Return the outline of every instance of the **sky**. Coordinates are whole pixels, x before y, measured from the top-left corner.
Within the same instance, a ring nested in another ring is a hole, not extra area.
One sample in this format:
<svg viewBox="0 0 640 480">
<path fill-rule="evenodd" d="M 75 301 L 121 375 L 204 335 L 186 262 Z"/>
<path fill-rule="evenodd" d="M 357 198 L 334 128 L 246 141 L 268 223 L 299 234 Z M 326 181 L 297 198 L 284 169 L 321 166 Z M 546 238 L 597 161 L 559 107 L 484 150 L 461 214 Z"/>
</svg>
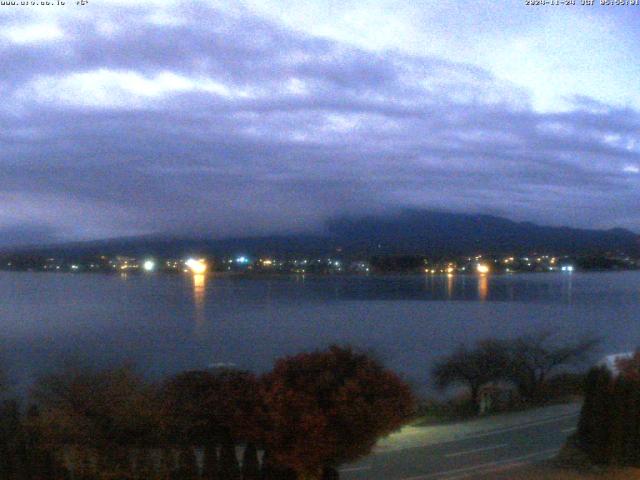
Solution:
<svg viewBox="0 0 640 480">
<path fill-rule="evenodd" d="M 321 230 L 326 220 L 339 214 L 390 213 L 407 207 L 500 215 L 518 221 L 592 228 L 626 227 L 640 233 L 640 6 L 543 6 L 526 6 L 524 0 L 483 1 L 297 0 L 174 1 L 166 0 L 90 0 L 84 7 L 68 0 L 65 5 L 0 5 L 0 246 L 154 234 L 218 237 Z"/>
</svg>

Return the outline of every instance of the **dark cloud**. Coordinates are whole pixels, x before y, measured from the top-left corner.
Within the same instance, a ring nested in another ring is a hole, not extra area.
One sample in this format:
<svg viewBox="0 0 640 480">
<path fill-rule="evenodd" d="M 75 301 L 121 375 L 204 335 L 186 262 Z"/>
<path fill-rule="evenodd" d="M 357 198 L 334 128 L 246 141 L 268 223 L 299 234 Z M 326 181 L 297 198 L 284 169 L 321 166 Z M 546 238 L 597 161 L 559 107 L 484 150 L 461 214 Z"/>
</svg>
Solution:
<svg viewBox="0 0 640 480">
<path fill-rule="evenodd" d="M 640 228 L 640 215 L 632 206 L 640 203 L 639 176 L 633 169 L 640 164 L 639 112 L 614 108 L 577 96 L 572 110 L 561 113 L 542 113 L 532 110 L 526 93 L 473 66 L 391 52 L 374 53 L 289 31 L 246 13 L 232 14 L 206 8 L 197 3 L 183 9 L 181 26 L 150 24 L 146 8 L 131 9 L 125 17 L 116 9 L 105 9 L 100 16 L 62 21 L 65 39 L 33 45 L 0 44 L 0 85 L 6 100 L 0 108 L 0 228 L 9 228 L 0 243 L 16 242 L 14 223 L 55 225 L 66 239 L 159 232 L 204 233 L 218 235 L 318 229 L 329 215 L 413 206 L 500 213 L 512 218 L 578 226 Z M 56 239 L 59 233 L 36 230 L 25 237 Z M 109 35 L 100 24 L 108 21 L 116 25 Z"/>
<path fill-rule="evenodd" d="M 61 239 L 57 231 L 54 227 L 47 225 L 38 225 L 26 224 L 9 225 L 0 228 L 0 245 L 22 246 L 33 245 L 48 245 L 60 241 Z"/>
</svg>

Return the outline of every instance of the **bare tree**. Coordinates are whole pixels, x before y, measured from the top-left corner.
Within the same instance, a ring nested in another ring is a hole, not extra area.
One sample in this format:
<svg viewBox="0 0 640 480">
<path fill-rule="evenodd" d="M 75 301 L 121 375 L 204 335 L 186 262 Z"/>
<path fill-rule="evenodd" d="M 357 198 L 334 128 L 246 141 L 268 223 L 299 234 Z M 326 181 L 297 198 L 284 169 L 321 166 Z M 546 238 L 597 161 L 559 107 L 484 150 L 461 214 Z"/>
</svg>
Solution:
<svg viewBox="0 0 640 480">
<path fill-rule="evenodd" d="M 436 384 L 439 388 L 443 389 L 456 384 L 467 386 L 470 390 L 471 400 L 474 405 L 478 405 L 480 388 L 487 383 L 503 378 L 508 362 L 508 350 L 503 342 L 496 340 L 486 340 L 481 342 L 472 350 L 462 346 L 454 353 L 438 362 L 433 369 L 433 376 Z"/>
<path fill-rule="evenodd" d="M 542 332 L 535 335 L 519 337 L 509 342 L 509 354 L 508 367 L 504 374 L 505 378 L 513 382 L 522 398 L 526 400 L 534 400 L 538 398 L 544 384 L 552 374 L 564 368 L 575 366 L 586 360 L 600 342 L 599 338 L 589 337 L 563 345 L 559 345 L 553 341 L 553 336 L 551 332 Z"/>
</svg>

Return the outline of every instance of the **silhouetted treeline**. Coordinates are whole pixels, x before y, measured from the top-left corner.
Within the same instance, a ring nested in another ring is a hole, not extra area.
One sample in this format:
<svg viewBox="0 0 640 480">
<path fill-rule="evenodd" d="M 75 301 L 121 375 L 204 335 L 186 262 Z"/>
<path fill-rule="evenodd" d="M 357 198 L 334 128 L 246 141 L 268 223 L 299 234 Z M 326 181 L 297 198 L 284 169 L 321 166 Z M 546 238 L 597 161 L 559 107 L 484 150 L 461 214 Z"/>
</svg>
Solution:
<svg viewBox="0 0 640 480">
<path fill-rule="evenodd" d="M 425 256 L 409 255 L 396 255 L 392 256 L 376 256 L 371 258 L 370 265 L 374 272 L 379 273 L 423 273 L 428 260 Z"/>
<path fill-rule="evenodd" d="M 34 424 L 39 415 L 37 408 L 33 407 L 26 413 L 21 412 L 19 405 L 16 401 L 5 401 L 0 406 L 0 478 L 4 479 L 29 480 L 64 479 L 68 478 L 62 465 L 55 457 L 52 451 L 44 447 L 40 433 Z"/>
<path fill-rule="evenodd" d="M 578 267 L 583 270 L 625 270 L 634 268 L 636 264 L 632 264 L 620 258 L 601 255 L 590 255 L 592 256 L 579 257 L 576 262 Z"/>
<path fill-rule="evenodd" d="M 570 387 L 575 389 L 575 380 L 565 369 L 579 364 L 587 359 L 600 341 L 596 338 L 586 338 L 573 342 L 554 342 L 552 332 L 541 332 L 534 335 L 522 336 L 510 339 L 489 339 L 480 341 L 473 347 L 460 346 L 454 353 L 439 360 L 433 367 L 433 375 L 436 385 L 441 388 L 457 385 L 468 387 L 472 409 L 477 412 L 481 406 L 481 394 L 484 388 L 500 385 L 511 394 L 511 403 L 542 403 L 570 391 Z"/>
<path fill-rule="evenodd" d="M 249 372 L 230 370 L 182 372 L 158 384 L 147 383 L 129 367 L 95 371 L 71 368 L 40 378 L 34 385 L 30 401 L 34 404 L 24 413 L 16 402 L 6 402 L 0 410 L 0 480 L 232 480 L 337 479 L 337 466 L 368 454 L 376 439 L 400 427 L 414 413 L 414 399 L 409 387 L 396 375 L 365 354 L 347 348 L 332 347 L 327 350 L 301 354 L 278 360 L 272 372 L 258 377 Z"/>
</svg>

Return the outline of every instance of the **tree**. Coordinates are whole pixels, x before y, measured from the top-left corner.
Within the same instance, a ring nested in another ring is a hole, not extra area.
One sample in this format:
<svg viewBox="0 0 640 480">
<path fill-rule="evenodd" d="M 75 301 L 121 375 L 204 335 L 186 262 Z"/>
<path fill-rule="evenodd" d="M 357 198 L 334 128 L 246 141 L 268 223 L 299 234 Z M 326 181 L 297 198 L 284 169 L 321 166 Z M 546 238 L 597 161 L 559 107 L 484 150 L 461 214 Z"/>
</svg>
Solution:
<svg viewBox="0 0 640 480">
<path fill-rule="evenodd" d="M 63 468 L 58 460 L 52 451 L 43 445 L 38 428 L 40 414 L 37 406 L 31 406 L 28 410 L 24 422 L 25 446 L 28 458 L 29 473 L 31 480 L 55 480 L 60 478 Z"/>
<path fill-rule="evenodd" d="M 235 445 L 231 437 L 227 437 L 222 442 L 219 463 L 219 475 L 221 479 L 230 480 L 240 480 L 240 468 L 236 454 Z"/>
<path fill-rule="evenodd" d="M 259 385 L 254 375 L 248 372 L 233 370 L 221 370 L 216 372 L 206 371 L 192 371 L 180 373 L 167 381 L 163 386 L 160 394 L 163 429 L 167 442 L 184 447 L 199 445 L 204 446 L 203 476 L 210 480 L 218 478 L 232 480 L 241 476 L 234 446 L 241 441 L 259 442 L 262 432 L 262 408 Z M 220 454 L 218 457 L 218 446 L 220 446 Z"/>
<path fill-rule="evenodd" d="M 435 364 L 432 372 L 436 385 L 440 388 L 447 388 L 452 385 L 459 384 L 467 386 L 470 390 L 471 402 L 477 407 L 479 403 L 479 393 L 482 386 L 490 382 L 495 381 L 503 377 L 509 361 L 508 349 L 504 343 L 494 340 L 487 340 L 479 343 L 476 348 L 471 350 L 462 346 L 454 353 Z"/>
<path fill-rule="evenodd" d="M 585 379 L 584 390 L 584 401 L 582 407 L 577 429 L 577 433 L 578 443 L 581 449 L 591 456 L 593 455 L 593 450 L 596 443 L 601 425 L 598 416 L 602 411 L 603 406 L 600 402 L 600 397 L 598 394 L 605 385 L 610 385 L 611 377 L 609 370 L 604 367 L 590 369 Z"/>
<path fill-rule="evenodd" d="M 172 444 L 185 445 L 197 444 L 210 446 L 214 451 L 219 441 L 220 433 L 220 426 L 215 410 L 215 393 L 218 387 L 216 379 L 211 373 L 204 371 L 191 371 L 181 373 L 168 380 L 160 390 L 161 416 L 165 440 Z"/>
<path fill-rule="evenodd" d="M 155 396 L 153 390 L 127 366 L 97 371 L 71 368 L 39 379 L 33 391 L 33 396 L 39 406 L 40 414 L 33 420 L 44 446 L 53 450 L 73 447 L 86 459 L 97 451 L 101 465 L 99 474 L 106 477 L 130 470 L 129 453 L 134 447 L 147 445 L 154 442 L 158 427 L 157 408 L 154 403 Z M 82 462 L 89 465 L 94 462 Z"/>
<path fill-rule="evenodd" d="M 333 467 L 325 467 L 323 473 L 322 480 L 339 480 L 340 476 L 338 470 Z"/>
<path fill-rule="evenodd" d="M 624 357 L 620 357 L 615 360 L 615 365 L 620 374 L 621 375 L 633 381 L 640 381 L 640 350 L 637 350 L 633 355 L 628 358 Z"/>
<path fill-rule="evenodd" d="M 19 404 L 15 401 L 7 401 L 0 403 L 0 470 L 1 478 L 15 478 L 20 479 L 25 477 L 26 459 L 24 445 L 24 434 Z"/>
<path fill-rule="evenodd" d="M 250 372 L 230 369 L 224 369 L 214 373 L 216 379 L 218 383 L 218 388 L 214 396 L 218 421 L 222 429 L 223 438 L 231 438 L 233 442 L 261 442 L 264 426 L 264 407 L 259 382 L 255 375 Z"/>
<path fill-rule="evenodd" d="M 263 444 L 275 464 L 294 470 L 299 479 L 320 479 L 324 466 L 336 466 L 344 462 L 354 460 L 369 453 L 378 438 L 399 428 L 414 412 L 414 399 L 409 386 L 396 375 L 368 356 L 347 347 L 332 346 L 327 351 L 317 351 L 284 358 L 277 361 L 273 371 L 263 378 L 263 392 L 268 423 Z"/>
<path fill-rule="evenodd" d="M 252 373 L 232 370 L 225 370 L 220 372 L 198 371 L 191 371 L 178 374 L 165 383 L 161 391 L 162 416 L 166 434 L 171 442 L 205 445 L 210 444 L 212 448 L 229 438 L 233 441 L 258 441 L 262 430 L 260 421 L 262 408 L 257 380 Z"/>
<path fill-rule="evenodd" d="M 0 365 L 0 395 L 4 394 L 7 390 L 8 389 L 8 385 L 7 376 L 5 371 Z"/>
<path fill-rule="evenodd" d="M 552 336 L 550 332 L 543 332 L 532 336 L 523 336 L 509 341 L 509 350 L 508 367 L 505 377 L 515 384 L 523 400 L 538 400 L 543 386 L 551 374 L 565 367 L 578 364 L 586 360 L 598 344 L 600 339 L 588 338 L 561 346 L 555 345 L 551 342 Z"/>
<path fill-rule="evenodd" d="M 208 480 L 218 480 L 219 476 L 218 475 L 219 463 L 217 449 L 216 445 L 211 443 L 207 443 L 204 447 L 203 470 L 203 479 Z"/>
<path fill-rule="evenodd" d="M 183 447 L 178 450 L 177 467 L 177 475 L 180 480 L 196 480 L 198 477 L 198 471 L 197 460 L 193 448 L 189 447 Z"/>
<path fill-rule="evenodd" d="M 260 468 L 258 459 L 256 446 L 252 443 L 248 443 L 245 448 L 243 453 L 242 470 L 242 480 L 260 480 Z"/>
<path fill-rule="evenodd" d="M 616 364 L 619 374 L 627 388 L 624 392 L 626 402 L 624 422 L 625 434 L 624 457 L 626 464 L 635 465 L 640 465 L 640 351 L 636 351 L 630 358 L 622 358 L 617 359 Z"/>
<path fill-rule="evenodd" d="M 263 456 L 260 474 L 260 480 L 296 480 L 296 473 L 289 468 L 276 464 L 269 452 L 266 450 Z"/>
<path fill-rule="evenodd" d="M 607 367 L 591 368 L 587 376 L 585 388 L 585 397 L 577 432 L 577 444 L 588 456 L 593 463 L 598 464 L 640 465 L 640 455 L 637 450 L 640 443 L 640 433 L 638 429 L 640 412 L 640 378 L 635 375 L 625 375 L 624 371 L 615 376 Z"/>
</svg>

